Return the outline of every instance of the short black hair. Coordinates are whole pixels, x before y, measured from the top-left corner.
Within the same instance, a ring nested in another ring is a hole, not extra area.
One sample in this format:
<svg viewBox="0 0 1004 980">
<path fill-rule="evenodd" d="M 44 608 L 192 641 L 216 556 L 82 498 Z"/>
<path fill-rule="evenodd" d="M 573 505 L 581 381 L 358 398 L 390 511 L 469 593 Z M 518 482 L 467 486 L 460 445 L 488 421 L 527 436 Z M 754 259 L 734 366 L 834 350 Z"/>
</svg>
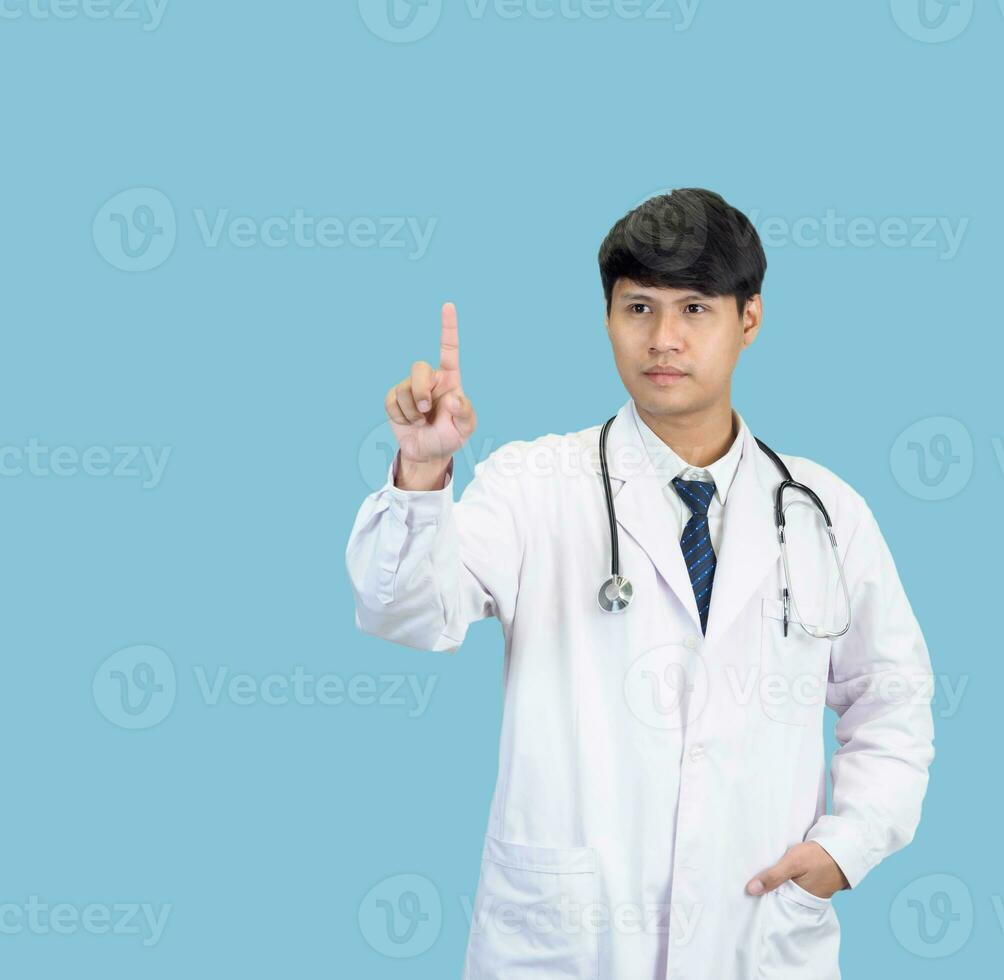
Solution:
<svg viewBox="0 0 1004 980">
<path fill-rule="evenodd" d="M 650 198 L 619 219 L 607 235 L 600 248 L 598 258 L 608 315 L 615 283 L 622 277 L 651 287 L 690 288 L 709 296 L 734 295 L 740 316 L 748 299 L 760 292 L 766 269 L 766 257 L 757 231 L 746 215 L 730 205 L 717 193 L 702 188 L 682 188 Z"/>
</svg>

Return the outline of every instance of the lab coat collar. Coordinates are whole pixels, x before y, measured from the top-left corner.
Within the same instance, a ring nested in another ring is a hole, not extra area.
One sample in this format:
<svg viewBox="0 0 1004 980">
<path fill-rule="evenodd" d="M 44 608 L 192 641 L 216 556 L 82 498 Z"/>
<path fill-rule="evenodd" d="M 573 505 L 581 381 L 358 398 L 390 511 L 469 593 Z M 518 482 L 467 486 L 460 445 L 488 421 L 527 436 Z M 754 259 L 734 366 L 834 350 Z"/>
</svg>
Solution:
<svg viewBox="0 0 1004 980">
<path fill-rule="evenodd" d="M 711 643 L 723 635 L 781 555 L 773 519 L 773 490 L 781 478 L 770 458 L 759 448 L 750 429 L 739 414 L 741 453 L 729 492 L 707 626 L 706 641 Z M 664 496 L 665 474 L 656 471 L 635 419 L 631 398 L 618 411 L 608 431 L 606 453 L 618 524 L 646 553 L 690 616 L 695 629 L 700 633 L 700 618 L 680 544 L 678 530 Z M 589 430 L 596 473 L 601 473 L 598 450 L 599 427 Z M 621 572 L 630 578 L 633 570 L 622 562 Z"/>
<path fill-rule="evenodd" d="M 654 471 L 663 474 L 664 484 L 681 475 L 685 479 L 712 480 L 715 485 L 715 495 L 722 506 L 726 503 L 729 490 L 733 482 L 743 447 L 741 415 L 733 409 L 732 413 L 735 436 L 728 450 L 719 458 L 706 466 L 699 467 L 689 463 L 681 457 L 657 435 L 639 413 L 633 398 L 630 403 L 633 417 L 648 451 L 653 460 Z"/>
</svg>

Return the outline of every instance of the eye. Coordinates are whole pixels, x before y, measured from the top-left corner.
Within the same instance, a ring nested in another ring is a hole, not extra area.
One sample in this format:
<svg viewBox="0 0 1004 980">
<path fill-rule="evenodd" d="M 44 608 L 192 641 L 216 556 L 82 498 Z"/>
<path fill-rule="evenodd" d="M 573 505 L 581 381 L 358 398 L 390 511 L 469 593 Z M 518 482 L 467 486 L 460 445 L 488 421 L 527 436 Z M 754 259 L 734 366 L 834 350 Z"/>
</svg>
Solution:
<svg viewBox="0 0 1004 980">
<path fill-rule="evenodd" d="M 700 310 L 704 310 L 708 309 L 702 304 L 696 303 L 690 303 L 692 304 L 687 304 L 686 309 L 688 312 L 695 308 Z"/>
<path fill-rule="evenodd" d="M 641 303 L 632 303 L 629 308 L 631 312 L 639 312 L 639 309 L 650 309 L 647 304 Z"/>
</svg>

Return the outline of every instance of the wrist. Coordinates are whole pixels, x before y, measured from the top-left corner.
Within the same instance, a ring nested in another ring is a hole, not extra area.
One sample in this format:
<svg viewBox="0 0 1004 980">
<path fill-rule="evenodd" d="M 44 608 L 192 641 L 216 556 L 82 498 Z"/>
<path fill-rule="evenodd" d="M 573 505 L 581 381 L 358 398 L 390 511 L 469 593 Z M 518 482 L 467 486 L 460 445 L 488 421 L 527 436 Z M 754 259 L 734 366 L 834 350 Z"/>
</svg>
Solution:
<svg viewBox="0 0 1004 980">
<path fill-rule="evenodd" d="M 409 490 L 439 490 L 444 488 L 448 471 L 452 456 L 438 459 L 418 461 L 408 459 L 399 453 L 398 461 L 394 479 L 394 486 L 400 489 Z"/>
</svg>

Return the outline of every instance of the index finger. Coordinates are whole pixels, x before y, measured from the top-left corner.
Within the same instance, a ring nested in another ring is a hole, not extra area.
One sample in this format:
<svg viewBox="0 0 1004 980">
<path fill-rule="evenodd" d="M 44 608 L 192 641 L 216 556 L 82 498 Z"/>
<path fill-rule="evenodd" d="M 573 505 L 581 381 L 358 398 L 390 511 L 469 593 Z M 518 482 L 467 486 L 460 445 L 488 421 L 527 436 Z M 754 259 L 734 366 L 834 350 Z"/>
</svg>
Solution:
<svg viewBox="0 0 1004 980">
<path fill-rule="evenodd" d="M 440 348 L 440 359 L 439 366 L 441 370 L 459 373 L 459 344 L 457 315 L 455 305 L 451 302 L 446 302 L 442 308 L 442 322 Z"/>
</svg>

